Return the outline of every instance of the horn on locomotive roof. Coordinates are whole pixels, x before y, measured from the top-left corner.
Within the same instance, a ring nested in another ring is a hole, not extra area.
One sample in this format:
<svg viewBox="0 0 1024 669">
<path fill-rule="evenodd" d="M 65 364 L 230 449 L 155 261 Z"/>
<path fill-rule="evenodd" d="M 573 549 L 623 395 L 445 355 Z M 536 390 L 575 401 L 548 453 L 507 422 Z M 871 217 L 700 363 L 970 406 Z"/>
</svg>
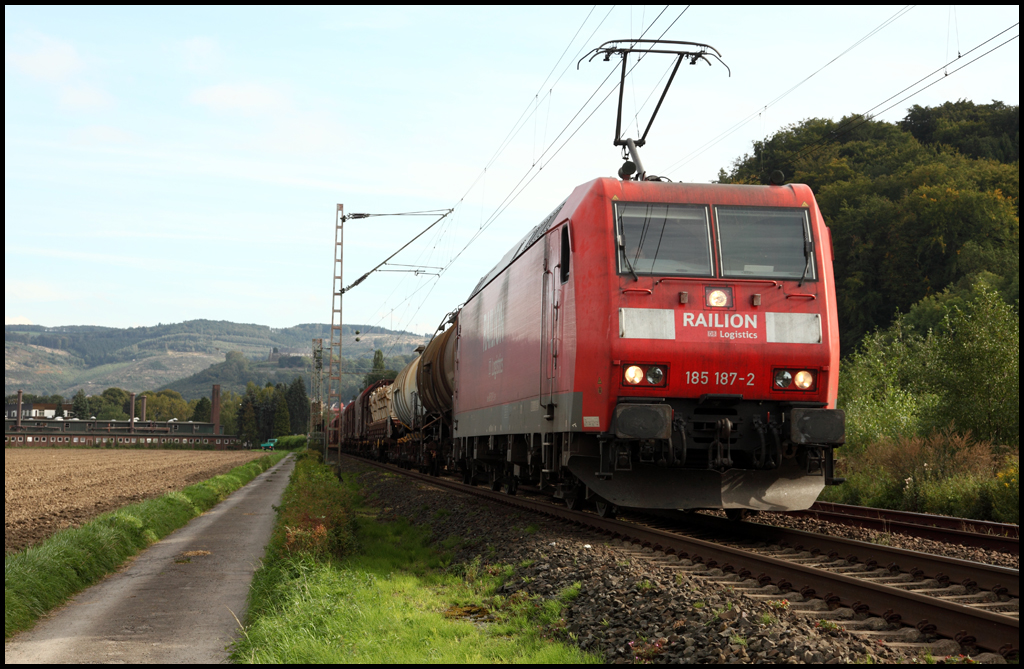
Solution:
<svg viewBox="0 0 1024 669">
<path fill-rule="evenodd" d="M 731 69 L 722 61 L 720 52 L 710 45 L 691 42 L 648 39 L 611 40 L 594 49 L 578 61 L 577 68 L 585 60 L 591 61 L 603 53 L 605 61 L 609 61 L 613 55 L 621 55 L 622 59 L 614 146 L 624 146 L 623 158 L 630 157 L 619 171 L 620 178 L 628 179 L 635 171 L 637 180 L 645 180 L 647 176 L 637 149 L 645 145 L 647 136 L 678 70 L 685 58 L 693 66 L 699 61 L 704 61 L 710 66 L 709 55 L 725 66 L 731 78 Z M 636 140 L 629 138 L 623 139 L 621 130 L 622 108 L 627 59 L 629 53 L 654 53 L 676 55 L 675 65 L 642 136 Z M 638 47 L 639 44 L 650 44 L 646 47 Z M 681 50 L 680 46 L 690 48 Z"/>
</svg>

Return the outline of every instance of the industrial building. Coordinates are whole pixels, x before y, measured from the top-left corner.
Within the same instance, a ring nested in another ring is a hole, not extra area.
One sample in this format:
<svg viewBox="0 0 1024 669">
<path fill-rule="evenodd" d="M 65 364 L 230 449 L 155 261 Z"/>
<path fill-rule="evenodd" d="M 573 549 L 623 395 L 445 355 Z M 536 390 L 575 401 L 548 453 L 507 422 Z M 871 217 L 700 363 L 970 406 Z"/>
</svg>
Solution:
<svg viewBox="0 0 1024 669">
<path fill-rule="evenodd" d="M 140 416 L 132 420 L 63 419 L 59 418 L 27 417 L 25 407 L 21 400 L 23 393 L 19 391 L 17 408 L 5 418 L 5 447 L 89 447 L 203 449 L 221 450 L 242 448 L 243 444 L 237 435 L 225 435 L 220 424 L 220 385 L 213 385 L 211 396 L 211 422 L 149 421 L 146 417 L 146 395 L 141 397 Z M 129 416 L 135 416 L 136 394 L 131 392 Z"/>
</svg>

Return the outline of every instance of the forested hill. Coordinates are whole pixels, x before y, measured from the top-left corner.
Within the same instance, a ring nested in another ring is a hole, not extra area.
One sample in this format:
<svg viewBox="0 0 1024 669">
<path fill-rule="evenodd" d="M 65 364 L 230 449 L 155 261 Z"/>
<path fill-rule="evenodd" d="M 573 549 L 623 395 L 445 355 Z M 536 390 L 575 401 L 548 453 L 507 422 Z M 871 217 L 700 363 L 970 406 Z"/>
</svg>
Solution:
<svg viewBox="0 0 1024 669">
<path fill-rule="evenodd" d="M 783 129 L 764 142 L 755 142 L 753 154 L 735 160 L 731 170 L 719 172 L 722 183 L 767 183 L 772 170 L 782 170 L 787 182 L 807 183 L 812 189 L 833 236 L 840 333 L 843 352 L 848 354 L 871 330 L 889 325 L 897 313 L 910 313 L 910 324 L 925 330 L 938 325 L 948 306 L 962 302 L 980 290 L 996 291 L 1011 306 L 1019 302 L 1019 107 L 996 102 L 982 106 L 963 100 L 929 108 L 914 106 L 897 125 L 853 116 L 838 120 L 810 119 Z"/>
<path fill-rule="evenodd" d="M 195 320 L 182 323 L 132 328 L 115 328 L 96 326 L 5 325 L 5 395 L 20 389 L 39 395 L 61 394 L 68 397 L 83 388 L 87 394 L 111 386 L 136 391 L 165 387 L 224 361 L 228 352 L 235 351 L 251 362 L 266 361 L 276 369 L 281 362 L 277 356 L 285 357 L 281 371 L 270 374 L 276 379 L 292 367 L 301 372 L 311 351 L 311 338 L 322 337 L 327 345 L 331 326 L 323 324 L 303 324 L 288 328 L 205 320 Z M 370 359 L 375 349 L 383 349 L 396 356 L 407 355 L 429 338 L 409 332 L 393 332 L 382 328 L 359 325 L 345 325 L 342 330 L 345 357 Z M 210 393 L 208 384 L 202 393 Z M 206 374 L 201 383 L 209 381 Z"/>
<path fill-rule="evenodd" d="M 266 356 L 274 349 L 298 355 L 310 355 L 312 337 L 329 338 L 330 326 L 325 324 L 302 324 L 287 328 L 272 328 L 264 325 L 234 323 L 226 321 L 193 320 L 175 324 L 160 324 L 148 327 L 118 328 L 95 326 L 77 326 L 5 325 L 5 341 L 36 345 L 66 352 L 80 359 L 88 366 L 122 362 L 155 353 L 178 352 L 222 353 L 236 349 L 249 357 Z M 399 336 L 395 351 L 401 353 L 411 351 L 422 337 L 409 332 L 392 332 L 383 328 L 360 325 L 344 325 L 343 330 L 346 352 L 356 357 L 372 356 L 374 339 L 386 338 L 387 342 L 378 346 L 390 346 L 392 337 Z M 361 331 L 360 342 L 355 341 L 355 331 Z"/>
</svg>

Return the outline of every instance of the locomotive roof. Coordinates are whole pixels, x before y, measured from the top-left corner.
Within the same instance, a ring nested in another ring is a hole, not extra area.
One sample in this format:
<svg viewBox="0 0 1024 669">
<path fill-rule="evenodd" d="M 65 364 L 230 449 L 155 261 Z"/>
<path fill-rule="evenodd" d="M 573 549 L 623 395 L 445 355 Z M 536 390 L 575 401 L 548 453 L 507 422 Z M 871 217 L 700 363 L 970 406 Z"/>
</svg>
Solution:
<svg viewBox="0 0 1024 669">
<path fill-rule="evenodd" d="M 517 244 L 510 249 L 490 272 L 481 278 L 466 301 L 470 300 L 477 294 L 489 283 L 509 266 L 529 248 L 540 239 L 541 239 L 551 226 L 556 217 L 568 200 L 564 200 L 536 226 Z"/>
</svg>

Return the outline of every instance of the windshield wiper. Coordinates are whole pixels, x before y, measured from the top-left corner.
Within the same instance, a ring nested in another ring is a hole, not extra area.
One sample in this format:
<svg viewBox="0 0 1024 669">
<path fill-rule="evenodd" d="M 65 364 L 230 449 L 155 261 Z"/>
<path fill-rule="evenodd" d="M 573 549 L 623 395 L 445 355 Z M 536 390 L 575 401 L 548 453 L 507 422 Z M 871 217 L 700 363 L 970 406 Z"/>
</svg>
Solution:
<svg viewBox="0 0 1024 669">
<path fill-rule="evenodd" d="M 622 257 L 626 264 L 627 268 L 632 275 L 635 282 L 638 282 L 638 277 L 631 264 L 628 258 L 628 255 L 625 251 L 622 235 L 618 235 L 618 243 L 619 247 Z"/>
<path fill-rule="evenodd" d="M 804 283 L 812 262 L 814 245 L 812 240 L 805 238 L 804 243 L 804 253 L 806 260 L 805 267 L 799 283 L 797 287 L 802 287 L 803 283 Z"/>
</svg>

